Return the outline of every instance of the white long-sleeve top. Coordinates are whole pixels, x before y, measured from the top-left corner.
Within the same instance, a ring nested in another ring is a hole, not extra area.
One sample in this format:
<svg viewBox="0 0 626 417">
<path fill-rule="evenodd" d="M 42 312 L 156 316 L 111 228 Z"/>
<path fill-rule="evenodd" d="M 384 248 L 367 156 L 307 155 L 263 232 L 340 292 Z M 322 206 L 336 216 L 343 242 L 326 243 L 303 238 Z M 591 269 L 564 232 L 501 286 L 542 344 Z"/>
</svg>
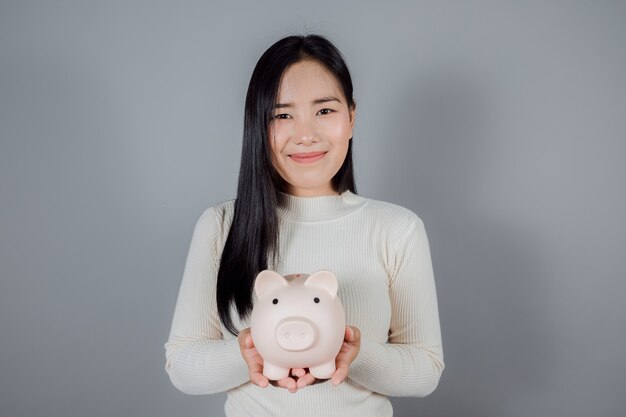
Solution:
<svg viewBox="0 0 626 417">
<path fill-rule="evenodd" d="M 164 344 L 166 359 L 165 369 L 175 387 L 187 394 L 209 394 L 227 391 L 225 412 L 228 417 L 323 416 L 392 417 L 392 406 L 387 396 L 424 397 L 436 388 L 444 367 L 437 298 L 429 246 L 423 222 L 414 212 L 397 205 L 371 199 L 347 191 L 339 195 L 304 197 L 285 195 L 287 205 L 278 208 L 279 222 L 279 262 L 267 267 L 283 275 L 298 273 L 310 274 L 321 269 L 332 270 L 339 282 L 338 293 L 346 313 L 346 324 L 357 326 L 362 334 L 359 354 L 350 366 L 348 378 L 336 387 L 329 381 L 305 387 L 292 394 L 285 389 L 272 386 L 261 388 L 250 382 L 248 368 L 241 354 L 237 339 L 224 328 L 218 316 L 215 289 L 220 256 L 234 215 L 234 200 L 225 201 L 205 210 L 196 222 L 185 266 L 168 341 Z M 248 320 L 240 321 L 233 307 L 231 315 L 238 331 L 250 326 Z"/>
</svg>

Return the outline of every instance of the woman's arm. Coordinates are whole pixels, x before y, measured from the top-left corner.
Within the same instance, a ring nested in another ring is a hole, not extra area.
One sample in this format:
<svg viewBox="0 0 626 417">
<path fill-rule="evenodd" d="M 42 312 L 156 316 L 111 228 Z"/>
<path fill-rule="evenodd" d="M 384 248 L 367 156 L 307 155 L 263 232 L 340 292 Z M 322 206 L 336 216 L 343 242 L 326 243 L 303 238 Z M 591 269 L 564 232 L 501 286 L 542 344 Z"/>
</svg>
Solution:
<svg viewBox="0 0 626 417">
<path fill-rule="evenodd" d="M 165 369 L 173 385 L 182 392 L 193 395 L 217 393 L 226 391 L 249 381 L 248 368 L 241 354 L 237 338 L 223 340 L 220 328 L 220 322 L 216 307 L 216 297 L 215 293 L 217 273 L 216 245 L 221 228 L 215 208 L 206 209 L 196 223 L 185 266 L 177 301 L 169 338 L 165 344 L 166 356 Z"/>
<path fill-rule="evenodd" d="M 393 242 L 390 263 L 392 267 L 389 293 L 392 311 L 388 343 L 379 343 L 362 336 L 359 354 L 350 366 L 349 377 L 372 391 L 391 396 L 400 396 L 423 397 L 434 391 L 440 379 L 444 366 L 437 298 L 429 245 L 423 222 L 413 212 L 410 223 L 403 231 L 403 235 Z"/>
</svg>

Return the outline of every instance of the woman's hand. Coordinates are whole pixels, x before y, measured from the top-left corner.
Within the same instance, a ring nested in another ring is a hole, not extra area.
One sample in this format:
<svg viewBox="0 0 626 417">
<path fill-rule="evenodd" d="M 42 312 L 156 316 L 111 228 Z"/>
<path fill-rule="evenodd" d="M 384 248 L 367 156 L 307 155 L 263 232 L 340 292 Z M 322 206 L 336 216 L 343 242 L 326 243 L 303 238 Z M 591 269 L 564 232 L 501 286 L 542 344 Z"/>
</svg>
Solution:
<svg viewBox="0 0 626 417">
<path fill-rule="evenodd" d="M 336 369 L 331 378 L 333 385 L 339 385 L 348 376 L 349 366 L 358 355 L 360 348 L 361 334 L 359 329 L 355 326 L 346 326 L 344 337 L 344 341 L 340 350 L 335 360 L 336 364 Z M 300 389 L 306 386 L 315 384 L 326 380 L 318 380 L 309 373 L 308 369 L 294 368 L 291 375 L 298 376 L 297 388 Z"/>
<path fill-rule="evenodd" d="M 360 350 L 361 338 L 360 330 L 355 326 L 346 326 L 346 331 L 343 344 L 336 358 L 336 370 L 332 377 L 332 381 L 333 385 L 337 385 L 342 382 L 348 375 L 350 365 L 357 356 Z"/>
<path fill-rule="evenodd" d="M 249 369 L 250 381 L 260 387 L 265 388 L 270 383 L 274 386 L 288 389 L 292 393 L 297 392 L 296 380 L 290 377 L 287 377 L 277 381 L 271 381 L 263 375 L 263 360 L 255 348 L 251 335 L 250 328 L 247 328 L 239 332 L 238 340 L 241 353 Z"/>
</svg>

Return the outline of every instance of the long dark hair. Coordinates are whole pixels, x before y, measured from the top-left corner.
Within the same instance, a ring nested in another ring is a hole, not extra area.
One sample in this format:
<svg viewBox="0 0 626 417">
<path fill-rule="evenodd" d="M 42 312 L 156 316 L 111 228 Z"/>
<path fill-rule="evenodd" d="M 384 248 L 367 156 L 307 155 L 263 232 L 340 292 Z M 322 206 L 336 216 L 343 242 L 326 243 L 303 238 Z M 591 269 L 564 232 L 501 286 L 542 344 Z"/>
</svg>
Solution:
<svg viewBox="0 0 626 417">
<path fill-rule="evenodd" d="M 259 272 L 267 268 L 269 258 L 276 262 L 278 255 L 279 226 L 276 207 L 283 204 L 280 192 L 286 192 L 286 183 L 272 165 L 271 150 L 268 139 L 268 127 L 275 109 L 276 99 L 282 75 L 289 66 L 305 59 L 310 59 L 319 62 L 336 77 L 350 109 L 355 107 L 351 77 L 346 64 L 339 50 L 328 40 L 321 36 L 312 34 L 305 36 L 289 36 L 279 40 L 263 53 L 255 67 L 249 83 L 245 105 L 243 141 L 237 192 L 234 208 L 234 216 L 222 254 L 218 273 L 216 293 L 219 316 L 226 329 L 233 335 L 238 334 L 230 315 L 231 304 L 235 305 L 239 316 L 242 320 L 249 315 L 253 307 L 252 294 L 254 279 Z M 346 157 L 343 164 L 331 181 L 334 189 L 339 193 L 349 190 L 356 194 L 352 157 L 352 140 L 350 140 Z"/>
</svg>

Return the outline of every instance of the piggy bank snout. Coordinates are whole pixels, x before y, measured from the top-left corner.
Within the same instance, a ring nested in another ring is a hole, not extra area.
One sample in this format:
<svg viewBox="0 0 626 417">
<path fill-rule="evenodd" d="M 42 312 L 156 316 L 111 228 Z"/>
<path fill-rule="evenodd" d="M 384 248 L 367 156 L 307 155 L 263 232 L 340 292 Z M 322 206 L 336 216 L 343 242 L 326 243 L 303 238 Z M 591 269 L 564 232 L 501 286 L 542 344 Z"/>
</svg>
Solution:
<svg viewBox="0 0 626 417">
<path fill-rule="evenodd" d="M 276 329 L 276 341 L 280 347 L 288 351 L 301 351 L 307 349 L 312 346 L 316 338 L 315 326 L 306 318 L 290 318 L 283 321 Z"/>
</svg>

